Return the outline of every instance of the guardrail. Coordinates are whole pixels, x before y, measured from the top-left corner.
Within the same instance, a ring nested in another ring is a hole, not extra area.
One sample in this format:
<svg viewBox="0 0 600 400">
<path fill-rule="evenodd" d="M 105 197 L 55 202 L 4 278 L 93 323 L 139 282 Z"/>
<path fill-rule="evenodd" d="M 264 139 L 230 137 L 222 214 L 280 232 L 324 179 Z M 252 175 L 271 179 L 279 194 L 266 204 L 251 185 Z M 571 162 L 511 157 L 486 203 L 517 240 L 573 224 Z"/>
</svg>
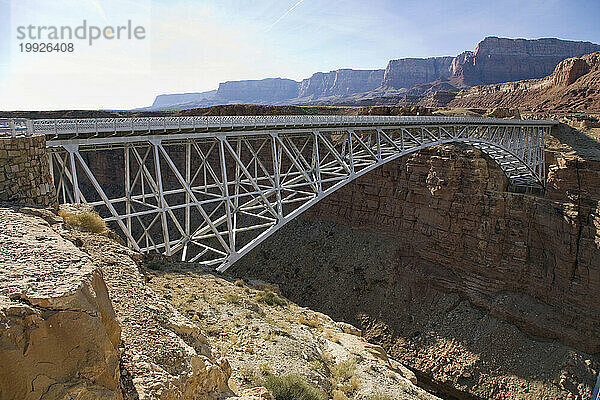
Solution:
<svg viewBox="0 0 600 400">
<path fill-rule="evenodd" d="M 17 137 L 20 136 L 31 136 L 33 133 L 32 121 L 27 119 L 0 119 L 0 137 L 3 136 Z"/>
</svg>

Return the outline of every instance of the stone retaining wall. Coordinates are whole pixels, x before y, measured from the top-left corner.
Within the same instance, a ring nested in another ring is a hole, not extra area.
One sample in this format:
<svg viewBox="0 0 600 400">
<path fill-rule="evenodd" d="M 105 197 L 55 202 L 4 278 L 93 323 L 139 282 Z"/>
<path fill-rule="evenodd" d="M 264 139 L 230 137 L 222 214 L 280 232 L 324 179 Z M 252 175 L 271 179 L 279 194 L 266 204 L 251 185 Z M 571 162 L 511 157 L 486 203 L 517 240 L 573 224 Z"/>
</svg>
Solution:
<svg viewBox="0 0 600 400">
<path fill-rule="evenodd" d="M 56 192 L 52 182 L 46 150 L 46 144 L 44 135 L 36 135 L 29 137 L 8 138 L 0 137 L 0 202 L 8 202 L 22 204 L 30 204 L 48 207 L 57 207 L 57 201 Z"/>
</svg>

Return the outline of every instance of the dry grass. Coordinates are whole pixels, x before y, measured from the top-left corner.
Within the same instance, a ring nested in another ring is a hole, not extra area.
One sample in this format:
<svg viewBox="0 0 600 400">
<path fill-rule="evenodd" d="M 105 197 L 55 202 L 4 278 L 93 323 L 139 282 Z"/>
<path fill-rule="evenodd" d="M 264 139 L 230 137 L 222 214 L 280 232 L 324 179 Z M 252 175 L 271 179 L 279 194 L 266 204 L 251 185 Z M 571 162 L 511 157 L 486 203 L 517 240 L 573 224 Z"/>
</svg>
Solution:
<svg viewBox="0 0 600 400">
<path fill-rule="evenodd" d="M 321 326 L 321 322 L 317 317 L 313 317 L 309 319 L 307 319 L 304 315 L 300 315 L 300 316 L 298 320 L 301 324 L 314 328 L 318 328 Z"/>
<path fill-rule="evenodd" d="M 263 291 L 258 293 L 257 298 L 258 302 L 266 304 L 270 306 L 279 306 L 284 307 L 288 305 L 288 302 L 284 298 L 280 296 L 276 293 L 271 291 Z"/>
<path fill-rule="evenodd" d="M 263 384 L 276 400 L 327 400 L 327 395 L 300 375 L 292 375 L 282 376 L 270 375 L 265 377 Z"/>
<path fill-rule="evenodd" d="M 240 296 L 234 293 L 226 293 L 223 297 L 226 302 L 229 303 L 236 304 L 240 303 L 241 299 Z"/>
<path fill-rule="evenodd" d="M 73 214 L 63 210 L 59 210 L 58 214 L 62 217 L 65 223 L 70 226 L 82 228 L 88 231 L 95 233 L 103 233 L 107 231 L 107 227 L 105 221 L 95 212 L 84 212 L 77 214 Z"/>
<path fill-rule="evenodd" d="M 245 282 L 241 279 L 236 279 L 234 283 L 235 286 L 239 287 L 243 287 L 245 286 Z"/>
<path fill-rule="evenodd" d="M 335 390 L 332 392 L 332 396 L 333 400 L 348 400 L 348 397 L 341 391 L 339 390 Z"/>
</svg>

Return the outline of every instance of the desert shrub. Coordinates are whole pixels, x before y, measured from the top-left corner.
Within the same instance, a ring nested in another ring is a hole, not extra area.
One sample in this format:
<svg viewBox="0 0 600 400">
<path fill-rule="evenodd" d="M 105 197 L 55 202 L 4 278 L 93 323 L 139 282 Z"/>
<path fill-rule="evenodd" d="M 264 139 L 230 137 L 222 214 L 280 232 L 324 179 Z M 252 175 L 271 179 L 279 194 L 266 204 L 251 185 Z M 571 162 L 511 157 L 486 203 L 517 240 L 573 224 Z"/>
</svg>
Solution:
<svg viewBox="0 0 600 400">
<path fill-rule="evenodd" d="M 238 287 L 243 287 L 245 285 L 245 281 L 244 283 L 243 279 L 237 279 L 234 281 L 234 285 Z"/>
<path fill-rule="evenodd" d="M 163 265 L 161 262 L 157 261 L 152 261 L 145 264 L 146 268 L 156 271 L 161 270 L 163 269 Z"/>
<path fill-rule="evenodd" d="M 332 377 L 333 377 L 340 382 L 346 381 L 351 379 L 355 374 L 356 362 L 353 358 L 348 360 L 342 361 L 331 366 L 330 369 Z"/>
<path fill-rule="evenodd" d="M 95 211 L 84 212 L 77 214 L 70 213 L 64 210 L 59 210 L 58 214 L 63 218 L 64 222 L 68 225 L 82 228 L 94 233 L 103 233 L 107 231 L 107 227 L 105 222 Z"/>
<path fill-rule="evenodd" d="M 317 328 L 321 326 L 321 322 L 320 321 L 317 317 L 313 317 L 309 319 L 307 319 L 304 315 L 300 315 L 298 321 L 302 324 L 313 328 Z"/>
<path fill-rule="evenodd" d="M 240 302 L 240 296 L 234 293 L 226 293 L 223 297 L 226 302 L 236 304 Z"/>
<path fill-rule="evenodd" d="M 348 400 L 348 398 L 342 391 L 338 390 L 334 390 L 332 393 L 333 400 Z"/>
<path fill-rule="evenodd" d="M 270 306 L 276 306 L 276 305 L 284 307 L 288 304 L 286 300 L 277 294 L 271 291 L 263 291 L 258 293 L 258 301 L 266 304 Z"/>
<path fill-rule="evenodd" d="M 333 387 L 337 387 L 339 391 L 343 392 L 346 395 L 350 395 L 360 389 L 360 383 L 358 379 L 355 375 L 356 365 L 356 361 L 353 359 L 349 359 L 332 365 L 328 365 L 330 376 L 330 380 Z"/>
<path fill-rule="evenodd" d="M 306 381 L 301 375 L 289 375 L 283 376 L 269 375 L 262 382 L 263 386 L 269 390 L 276 400 L 326 400 L 327 398 L 326 394 L 315 386 Z"/>
</svg>

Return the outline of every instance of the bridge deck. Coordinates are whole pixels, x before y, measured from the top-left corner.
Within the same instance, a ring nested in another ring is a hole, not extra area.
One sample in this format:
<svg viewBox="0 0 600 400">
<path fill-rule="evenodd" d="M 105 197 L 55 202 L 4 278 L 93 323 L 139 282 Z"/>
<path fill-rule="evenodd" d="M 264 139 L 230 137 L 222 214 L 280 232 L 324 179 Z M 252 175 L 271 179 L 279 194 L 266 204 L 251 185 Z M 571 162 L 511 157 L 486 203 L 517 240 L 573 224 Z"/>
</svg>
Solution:
<svg viewBox="0 0 600 400">
<path fill-rule="evenodd" d="M 293 128 L 363 127 L 389 125 L 437 125 L 444 124 L 492 125 L 551 126 L 557 123 L 553 121 L 493 119 L 488 118 L 420 116 L 337 116 L 315 115 L 293 115 L 291 116 L 205 116 L 169 117 L 111 118 L 68 119 L 40 119 L 36 120 L 14 119 L 0 119 L 0 134 L 44 134 L 51 140 L 60 140 L 81 138 L 171 134 L 178 132 L 199 132 Z"/>
</svg>

